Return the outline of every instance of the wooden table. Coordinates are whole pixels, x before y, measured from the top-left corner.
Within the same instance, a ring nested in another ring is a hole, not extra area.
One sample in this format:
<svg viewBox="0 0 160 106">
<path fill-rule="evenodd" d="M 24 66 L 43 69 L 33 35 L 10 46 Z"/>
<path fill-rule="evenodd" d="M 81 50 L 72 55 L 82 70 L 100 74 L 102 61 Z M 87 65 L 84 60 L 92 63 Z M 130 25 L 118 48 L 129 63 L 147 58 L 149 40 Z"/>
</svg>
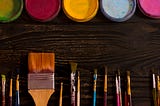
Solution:
<svg viewBox="0 0 160 106">
<path fill-rule="evenodd" d="M 112 22 L 106 19 L 100 11 L 98 13 L 95 18 L 88 22 L 84 23 L 80 23 L 74 22 L 68 19 L 64 14 L 62 10 L 56 18 L 50 22 L 44 23 L 37 22 L 31 19 L 24 10 L 20 18 L 13 22 L 4 24 L 0 24 L 0 72 L 8 75 L 12 70 L 16 75 L 16 66 L 20 66 L 20 92 L 21 106 L 34 106 L 34 103 L 31 97 L 28 93 L 27 88 L 27 56 L 28 52 L 32 51 L 47 52 L 55 52 L 56 56 L 56 68 L 55 77 L 56 92 L 52 96 L 49 102 L 48 106 L 58 106 L 60 82 L 64 81 L 63 104 L 65 106 L 70 106 L 70 70 L 69 65 L 65 64 L 71 61 L 78 62 L 78 70 L 80 71 L 81 81 L 81 106 L 92 106 L 93 76 L 93 72 L 94 68 L 98 68 L 97 96 L 97 106 L 103 106 L 103 85 L 104 73 L 103 66 L 106 65 L 109 67 L 108 75 L 109 73 L 108 92 L 108 105 L 111 106 L 115 105 L 115 74 L 118 68 L 121 70 L 122 78 L 122 89 L 124 86 L 125 71 L 131 70 L 132 97 L 134 106 L 151 106 L 152 102 L 152 95 L 151 91 L 152 87 L 152 76 L 151 69 L 155 67 L 155 72 L 157 75 L 159 71 L 160 57 L 160 20 L 154 20 L 146 17 L 137 9 L 136 13 L 131 19 L 127 21 L 122 23 L 118 23 Z M 9 76 L 7 79 L 7 92 L 9 87 Z M 15 75 L 14 78 L 14 90 L 15 91 Z M 16 65 L 19 63 L 20 61 L 20 65 Z"/>
</svg>

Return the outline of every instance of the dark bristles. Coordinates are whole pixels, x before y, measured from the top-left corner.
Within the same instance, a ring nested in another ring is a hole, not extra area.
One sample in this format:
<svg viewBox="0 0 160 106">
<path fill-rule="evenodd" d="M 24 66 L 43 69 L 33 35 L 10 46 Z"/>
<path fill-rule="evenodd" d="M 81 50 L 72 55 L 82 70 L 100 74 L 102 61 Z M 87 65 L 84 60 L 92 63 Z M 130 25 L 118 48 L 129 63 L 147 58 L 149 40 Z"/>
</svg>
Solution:
<svg viewBox="0 0 160 106">
<path fill-rule="evenodd" d="M 130 71 L 127 71 L 127 76 L 130 76 Z"/>
<path fill-rule="evenodd" d="M 28 58 L 28 68 L 29 72 L 34 73 L 42 73 L 40 72 L 44 73 L 49 72 L 54 72 L 55 68 L 55 54 L 53 53 L 29 53 Z"/>
<path fill-rule="evenodd" d="M 94 69 L 94 74 L 97 74 L 97 69 Z"/>
<path fill-rule="evenodd" d="M 120 76 L 120 69 L 118 69 L 118 76 Z"/>
</svg>

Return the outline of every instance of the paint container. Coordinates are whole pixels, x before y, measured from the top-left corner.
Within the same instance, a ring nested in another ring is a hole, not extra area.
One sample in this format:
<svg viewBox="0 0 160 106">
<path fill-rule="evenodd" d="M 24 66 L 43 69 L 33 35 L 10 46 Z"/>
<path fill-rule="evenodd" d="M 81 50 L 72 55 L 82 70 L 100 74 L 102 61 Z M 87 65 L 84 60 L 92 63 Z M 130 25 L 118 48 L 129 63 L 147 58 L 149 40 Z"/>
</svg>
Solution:
<svg viewBox="0 0 160 106">
<path fill-rule="evenodd" d="M 100 6 L 101 10 L 105 17 L 112 21 L 118 22 L 122 22 L 126 21 L 131 18 L 134 14 L 136 9 L 136 0 L 100 0 Z"/>
<path fill-rule="evenodd" d="M 138 4 L 139 8 L 143 14 L 151 18 L 159 19 L 160 17 L 160 0 L 138 0 Z"/>
<path fill-rule="evenodd" d="M 13 21 L 17 19 L 21 14 L 23 9 L 23 0 L 0 0 L 0 22 L 4 23 Z"/>
<path fill-rule="evenodd" d="M 26 9 L 28 13 L 33 19 L 41 22 L 45 22 L 50 21 L 55 18 L 58 14 L 60 10 L 61 6 L 61 0 L 25 0 L 25 3 Z"/>
<path fill-rule="evenodd" d="M 63 10 L 67 17 L 74 21 L 79 22 L 86 22 L 92 19 L 97 13 L 99 6 L 99 1 L 97 0 L 63 0 L 62 7 L 63 5 Z"/>
</svg>

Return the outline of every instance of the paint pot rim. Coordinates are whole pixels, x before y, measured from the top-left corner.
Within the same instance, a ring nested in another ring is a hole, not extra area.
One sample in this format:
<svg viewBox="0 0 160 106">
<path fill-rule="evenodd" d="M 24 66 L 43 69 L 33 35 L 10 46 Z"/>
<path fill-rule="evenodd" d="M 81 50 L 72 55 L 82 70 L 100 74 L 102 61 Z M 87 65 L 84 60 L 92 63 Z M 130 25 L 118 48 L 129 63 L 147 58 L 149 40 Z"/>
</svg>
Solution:
<svg viewBox="0 0 160 106">
<path fill-rule="evenodd" d="M 90 11 L 90 15 L 89 15 L 86 17 L 82 19 L 83 18 L 79 19 L 81 18 L 76 18 L 70 14 L 69 13 L 68 11 L 67 13 L 65 2 L 64 4 L 65 0 L 63 0 L 62 4 L 63 10 L 66 16 L 73 21 L 78 22 L 85 22 L 89 21 L 95 17 L 98 11 L 99 7 L 99 2 L 100 1 L 96 0 L 96 6 L 94 7 L 94 11 L 91 13 Z"/>
<path fill-rule="evenodd" d="M 160 19 L 160 15 L 158 16 L 153 15 L 144 10 L 142 6 L 141 5 L 140 1 L 138 0 L 137 1 L 137 3 L 140 10 L 144 15 L 150 18 L 155 19 Z"/>
<path fill-rule="evenodd" d="M 21 14 L 23 9 L 24 4 L 23 0 L 19 0 L 21 1 L 17 3 L 20 3 L 20 7 L 19 7 L 18 11 L 15 12 L 15 10 L 12 14 L 11 12 L 12 15 L 9 17 L 5 19 L 7 20 L 3 20 L 4 18 L 1 20 L 0 18 L 0 22 L 3 23 L 7 23 L 15 20 L 19 17 L 20 17 Z M 15 7 L 15 6 L 14 5 L 14 7 Z M 14 14 L 14 15 L 13 16 L 13 14 Z"/>
<path fill-rule="evenodd" d="M 129 9 L 127 13 L 124 17 L 120 18 L 116 18 L 109 15 L 106 11 L 103 6 L 103 1 L 105 0 L 100 0 L 100 7 L 101 11 L 105 17 L 112 21 L 117 22 L 123 22 L 128 20 L 134 15 L 136 8 L 136 0 L 129 0 L 129 2 L 133 2 L 133 5 L 131 9 Z"/>
<path fill-rule="evenodd" d="M 27 1 L 29 0 L 25 0 L 25 7 L 28 14 L 33 20 L 41 22 L 47 22 L 52 20 L 59 14 L 61 7 L 61 0 L 55 0 L 57 1 L 54 0 L 54 2 L 58 3 L 57 4 L 57 8 L 55 10 L 57 11 L 53 13 L 48 17 L 44 19 L 41 19 L 34 16 L 28 11 L 30 11 L 27 7 Z M 53 8 L 52 7 L 52 9 L 53 9 Z"/>
</svg>

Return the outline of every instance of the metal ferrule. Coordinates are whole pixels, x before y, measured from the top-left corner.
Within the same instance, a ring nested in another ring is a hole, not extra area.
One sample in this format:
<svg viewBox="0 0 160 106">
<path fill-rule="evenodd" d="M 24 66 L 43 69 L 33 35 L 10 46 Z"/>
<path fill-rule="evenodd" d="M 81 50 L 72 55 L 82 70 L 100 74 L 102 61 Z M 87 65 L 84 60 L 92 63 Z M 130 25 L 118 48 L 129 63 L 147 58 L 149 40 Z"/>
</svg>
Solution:
<svg viewBox="0 0 160 106">
<path fill-rule="evenodd" d="M 36 89 L 55 89 L 54 77 L 54 73 L 29 73 L 28 76 L 28 89 L 33 89 L 31 90 Z"/>
</svg>

